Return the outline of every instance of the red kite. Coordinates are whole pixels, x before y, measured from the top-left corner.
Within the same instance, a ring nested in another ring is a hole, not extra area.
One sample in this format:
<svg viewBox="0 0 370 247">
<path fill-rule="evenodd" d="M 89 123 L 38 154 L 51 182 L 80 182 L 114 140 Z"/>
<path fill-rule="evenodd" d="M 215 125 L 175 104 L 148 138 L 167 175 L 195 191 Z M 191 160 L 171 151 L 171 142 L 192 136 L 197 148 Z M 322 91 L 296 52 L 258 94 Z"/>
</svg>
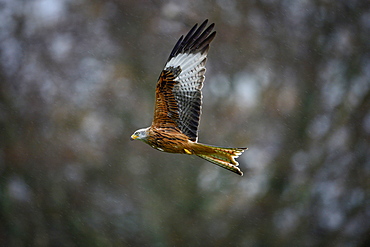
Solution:
<svg viewBox="0 0 370 247">
<path fill-rule="evenodd" d="M 156 97 L 154 119 L 150 127 L 137 130 L 131 137 L 131 140 L 137 139 L 143 141 L 152 147 L 163 152 L 176 153 L 195 155 L 240 175 L 244 174 L 238 167 L 238 162 L 234 160 L 241 155 L 247 148 L 229 148 L 219 147 L 202 144 L 197 142 L 198 136 L 198 129 L 201 112 L 203 82 L 205 78 L 205 66 L 209 45 L 216 35 L 216 31 L 212 31 L 214 27 L 214 23 L 210 25 L 206 28 L 208 20 L 205 20 L 197 29 L 197 24 L 191 29 L 185 37 L 181 36 L 170 54 L 164 69 L 160 75 L 156 87 Z"/>
</svg>

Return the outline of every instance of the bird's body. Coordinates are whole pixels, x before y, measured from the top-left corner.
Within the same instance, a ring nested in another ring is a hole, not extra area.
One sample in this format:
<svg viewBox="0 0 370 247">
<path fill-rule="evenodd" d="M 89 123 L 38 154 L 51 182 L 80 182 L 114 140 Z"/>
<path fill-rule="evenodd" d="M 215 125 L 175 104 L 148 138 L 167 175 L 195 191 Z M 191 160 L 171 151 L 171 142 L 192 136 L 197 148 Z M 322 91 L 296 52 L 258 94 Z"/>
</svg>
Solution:
<svg viewBox="0 0 370 247">
<path fill-rule="evenodd" d="M 201 91 L 204 79 L 206 59 L 210 43 L 215 36 L 216 32 L 212 32 L 214 25 L 212 23 L 206 30 L 207 20 L 201 24 L 199 28 L 195 25 L 184 38 L 181 36 L 171 53 L 169 58 L 158 80 L 156 88 L 156 102 L 153 122 L 150 127 L 138 130 L 130 138 L 141 140 L 156 149 L 165 152 L 195 155 L 238 174 L 244 175 L 238 167 L 238 162 L 234 160 L 246 150 L 246 148 L 227 148 L 219 147 L 198 143 L 198 129 L 201 112 L 201 107 L 202 95 Z"/>
</svg>

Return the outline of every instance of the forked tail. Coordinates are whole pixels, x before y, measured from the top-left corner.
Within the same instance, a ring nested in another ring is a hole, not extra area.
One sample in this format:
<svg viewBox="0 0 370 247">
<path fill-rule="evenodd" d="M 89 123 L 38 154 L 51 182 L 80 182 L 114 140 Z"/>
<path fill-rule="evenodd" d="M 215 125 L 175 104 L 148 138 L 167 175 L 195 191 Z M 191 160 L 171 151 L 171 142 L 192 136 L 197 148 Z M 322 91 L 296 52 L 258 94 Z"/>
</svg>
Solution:
<svg viewBox="0 0 370 247">
<path fill-rule="evenodd" d="M 238 157 L 248 148 L 228 148 L 212 146 L 199 143 L 194 143 L 196 144 L 194 149 L 192 149 L 196 152 L 194 154 L 206 160 L 219 166 L 229 170 L 242 176 L 243 176 L 243 172 L 238 168 L 239 163 L 234 159 Z"/>
</svg>

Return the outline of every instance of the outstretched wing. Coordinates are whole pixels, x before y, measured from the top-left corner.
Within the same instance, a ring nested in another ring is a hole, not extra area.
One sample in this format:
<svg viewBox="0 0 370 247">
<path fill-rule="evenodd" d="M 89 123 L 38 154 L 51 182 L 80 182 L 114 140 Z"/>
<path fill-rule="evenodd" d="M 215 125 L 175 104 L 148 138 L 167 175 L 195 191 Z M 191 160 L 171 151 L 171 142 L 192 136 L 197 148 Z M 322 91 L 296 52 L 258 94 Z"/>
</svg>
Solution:
<svg viewBox="0 0 370 247">
<path fill-rule="evenodd" d="M 215 25 L 213 23 L 206 28 L 208 20 L 205 20 L 197 29 L 197 24 L 193 27 L 185 37 L 181 36 L 171 53 L 163 70 L 158 80 L 156 90 L 156 101 L 154 117 L 152 125 L 158 127 L 176 127 L 192 141 L 196 141 L 201 111 L 202 95 L 201 91 L 204 79 L 206 59 L 210 43 L 217 33 L 212 31 Z"/>
</svg>

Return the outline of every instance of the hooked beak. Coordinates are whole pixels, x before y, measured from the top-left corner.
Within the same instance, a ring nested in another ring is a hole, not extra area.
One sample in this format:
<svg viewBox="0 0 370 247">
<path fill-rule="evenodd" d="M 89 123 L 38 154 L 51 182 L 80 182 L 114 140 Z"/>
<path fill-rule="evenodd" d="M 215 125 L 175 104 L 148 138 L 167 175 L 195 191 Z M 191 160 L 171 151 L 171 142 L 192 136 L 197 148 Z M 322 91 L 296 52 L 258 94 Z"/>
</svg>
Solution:
<svg viewBox="0 0 370 247">
<path fill-rule="evenodd" d="M 137 139 L 138 137 L 139 136 L 132 134 L 134 135 L 131 135 L 130 139 L 131 141 Z"/>
</svg>

